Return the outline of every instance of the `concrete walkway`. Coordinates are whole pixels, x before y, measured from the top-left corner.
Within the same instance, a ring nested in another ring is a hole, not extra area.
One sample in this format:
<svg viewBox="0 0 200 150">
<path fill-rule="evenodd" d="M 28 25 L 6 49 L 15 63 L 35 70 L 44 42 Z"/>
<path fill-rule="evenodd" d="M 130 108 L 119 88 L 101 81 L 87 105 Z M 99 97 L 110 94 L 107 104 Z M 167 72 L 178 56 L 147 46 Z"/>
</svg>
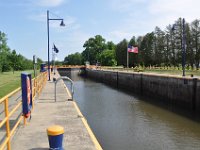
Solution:
<svg viewBox="0 0 200 150">
<path fill-rule="evenodd" d="M 63 126 L 65 131 L 64 136 L 63 144 L 64 149 L 75 150 L 88 150 L 101 149 L 101 147 L 90 129 L 85 119 L 82 115 L 79 109 L 74 101 L 68 101 L 70 98 L 70 94 L 68 90 L 61 79 L 57 84 L 57 102 L 54 101 L 54 84 L 52 81 L 48 81 L 41 94 L 38 99 L 35 100 L 35 106 L 32 112 L 32 118 L 30 122 L 29 121 L 25 127 L 22 123 L 19 128 L 16 132 L 12 140 L 11 148 L 17 150 L 47 150 L 49 147 L 46 129 L 52 125 L 59 125 Z M 58 74 L 53 77 L 59 78 Z"/>
</svg>

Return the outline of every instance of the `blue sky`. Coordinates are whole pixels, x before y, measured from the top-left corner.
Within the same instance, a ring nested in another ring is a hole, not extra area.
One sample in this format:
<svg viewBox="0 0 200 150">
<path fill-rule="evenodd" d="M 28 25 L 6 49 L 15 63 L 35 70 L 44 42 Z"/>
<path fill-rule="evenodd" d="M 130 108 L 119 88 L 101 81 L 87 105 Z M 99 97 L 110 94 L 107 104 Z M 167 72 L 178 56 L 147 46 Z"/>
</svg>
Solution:
<svg viewBox="0 0 200 150">
<path fill-rule="evenodd" d="M 0 31 L 5 32 L 7 35 L 9 48 L 14 49 L 19 53 L 32 60 L 33 55 L 36 55 L 42 59 L 47 61 L 47 25 L 46 16 L 47 10 L 50 10 L 50 18 L 58 18 L 58 16 L 64 19 L 66 26 L 61 28 L 59 25 L 60 21 L 50 21 L 50 52 L 54 42 L 60 51 L 57 56 L 58 60 L 64 60 L 64 57 L 70 54 L 83 51 L 83 45 L 86 40 L 98 34 L 103 36 L 107 41 L 111 41 L 117 43 L 125 38 L 129 40 L 133 36 L 143 35 L 154 30 L 155 26 L 159 26 L 163 31 L 168 24 L 173 24 L 176 19 L 180 17 L 184 17 L 188 23 L 195 19 L 199 19 L 200 9 L 199 10 L 200 0 L 0 0 Z"/>
</svg>

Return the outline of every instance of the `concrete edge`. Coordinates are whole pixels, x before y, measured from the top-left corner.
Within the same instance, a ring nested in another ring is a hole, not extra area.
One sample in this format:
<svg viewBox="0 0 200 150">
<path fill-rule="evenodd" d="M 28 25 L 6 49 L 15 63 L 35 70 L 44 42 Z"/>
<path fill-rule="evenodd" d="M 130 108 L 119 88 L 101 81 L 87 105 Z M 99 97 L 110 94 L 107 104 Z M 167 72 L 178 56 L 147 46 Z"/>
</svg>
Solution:
<svg viewBox="0 0 200 150">
<path fill-rule="evenodd" d="M 91 138 L 91 139 L 93 142 L 97 150 L 102 150 L 102 148 L 95 136 L 88 123 L 87 122 L 87 121 L 83 115 L 82 114 L 78 106 L 74 100 L 73 103 L 77 111 L 80 116 L 83 116 L 81 119 L 87 130 Z"/>
<path fill-rule="evenodd" d="M 96 149 L 99 150 L 103 150 L 101 146 L 95 136 L 92 130 L 87 122 L 87 121 L 81 112 L 76 102 L 74 101 L 72 101 L 74 106 L 75 106 L 77 112 L 79 116 L 80 116 L 83 123 L 86 128 L 89 135 L 90 135 L 91 139 L 94 144 Z M 63 80 L 62 80 L 66 90 L 69 96 L 72 97 L 70 92 L 69 91 L 68 87 L 65 85 Z"/>
<path fill-rule="evenodd" d="M 165 74 L 161 74 L 149 72 L 130 72 L 132 71 L 128 72 L 124 71 L 108 70 L 102 69 L 100 70 L 94 70 L 97 71 L 102 71 L 115 72 L 129 74 L 142 74 L 148 76 L 154 76 L 158 77 L 156 76 L 163 77 L 169 77 L 181 79 L 191 79 L 195 78 L 200 79 L 200 77 L 196 77 L 184 76 L 184 77 L 180 75 L 175 75 Z M 90 68 L 89 70 L 91 70 Z"/>
</svg>

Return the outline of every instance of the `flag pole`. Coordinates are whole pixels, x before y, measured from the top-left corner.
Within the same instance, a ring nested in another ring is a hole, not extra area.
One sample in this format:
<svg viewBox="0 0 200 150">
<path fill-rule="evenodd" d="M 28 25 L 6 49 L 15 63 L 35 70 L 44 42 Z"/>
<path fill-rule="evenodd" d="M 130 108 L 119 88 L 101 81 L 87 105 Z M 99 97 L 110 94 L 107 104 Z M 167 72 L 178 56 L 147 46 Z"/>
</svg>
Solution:
<svg viewBox="0 0 200 150">
<path fill-rule="evenodd" d="M 126 48 L 127 54 L 127 69 L 129 66 L 129 61 L 128 48 L 128 44 L 127 46 L 127 50 Z"/>
</svg>

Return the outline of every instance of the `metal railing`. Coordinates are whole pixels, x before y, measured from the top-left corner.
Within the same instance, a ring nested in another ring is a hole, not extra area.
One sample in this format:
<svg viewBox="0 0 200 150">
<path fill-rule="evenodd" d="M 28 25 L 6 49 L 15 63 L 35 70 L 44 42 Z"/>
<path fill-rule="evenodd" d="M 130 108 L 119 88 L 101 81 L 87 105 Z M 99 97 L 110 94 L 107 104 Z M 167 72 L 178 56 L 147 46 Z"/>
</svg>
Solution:
<svg viewBox="0 0 200 150">
<path fill-rule="evenodd" d="M 18 88 L 12 92 L 8 94 L 2 98 L 0 100 L 0 106 L 4 103 L 4 111 L 5 116 L 0 122 L 0 130 L 5 130 L 6 136 L 1 138 L 3 138 L 4 139 L 0 139 L 1 143 L 0 144 L 0 150 L 6 149 L 5 148 L 7 144 L 7 150 L 10 150 L 11 148 L 11 138 L 13 135 L 16 129 L 19 125 L 23 118 L 21 111 L 18 118 L 17 116 L 17 118 L 11 130 L 11 126 L 10 124 L 11 118 L 17 110 L 22 107 L 22 100 L 21 100 L 12 108 L 10 108 L 9 103 L 10 97 L 14 96 L 17 92 L 20 92 L 21 88 L 20 86 L 19 88 Z M 42 89 L 46 83 L 47 79 L 47 72 L 44 72 L 37 76 L 36 78 L 32 79 L 32 100 L 34 101 L 36 97 L 36 96 L 40 94 Z M 2 128 L 5 126 L 5 129 Z M 33 102 L 33 106 L 34 108 L 34 104 Z M 11 109 L 9 112 L 9 108 Z"/>
<path fill-rule="evenodd" d="M 56 101 L 56 94 L 57 96 L 56 86 L 59 80 L 61 80 L 61 79 L 69 81 L 71 84 L 71 92 L 70 96 L 71 94 L 71 98 L 73 101 L 74 89 L 74 83 L 69 77 L 65 76 L 61 77 L 60 76 L 57 80 L 56 78 L 55 84 L 55 88 L 53 89 L 55 89 L 54 93 L 55 97 L 55 103 Z"/>
<path fill-rule="evenodd" d="M 59 68 L 84 68 L 86 66 L 82 65 L 57 65 L 54 67 Z"/>
</svg>

